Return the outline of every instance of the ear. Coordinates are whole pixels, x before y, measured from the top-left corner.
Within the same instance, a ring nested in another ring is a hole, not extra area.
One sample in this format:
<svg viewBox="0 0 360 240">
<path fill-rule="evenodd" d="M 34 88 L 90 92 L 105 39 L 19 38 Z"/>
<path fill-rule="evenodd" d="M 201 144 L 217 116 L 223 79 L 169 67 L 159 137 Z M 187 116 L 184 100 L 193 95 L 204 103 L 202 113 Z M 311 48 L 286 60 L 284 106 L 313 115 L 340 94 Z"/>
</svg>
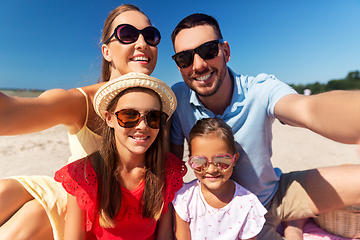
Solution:
<svg viewBox="0 0 360 240">
<path fill-rule="evenodd" d="M 237 161 L 240 156 L 240 153 L 236 152 L 235 154 L 234 161 L 234 165 L 235 165 Z"/>
<path fill-rule="evenodd" d="M 229 62 L 230 58 L 230 50 L 229 43 L 227 41 L 223 41 L 225 42 L 221 45 L 223 46 L 224 57 L 226 61 L 226 63 Z"/>
<path fill-rule="evenodd" d="M 109 113 L 111 112 L 105 111 L 104 116 L 105 114 L 105 120 L 107 124 L 110 128 L 114 128 L 115 126 L 113 125 L 118 123 L 117 122 L 113 117 L 113 114 Z"/>
<path fill-rule="evenodd" d="M 109 62 L 113 61 L 112 60 L 111 56 L 111 52 L 108 46 L 109 45 L 103 44 L 101 48 L 102 52 L 102 54 L 105 60 Z"/>
</svg>

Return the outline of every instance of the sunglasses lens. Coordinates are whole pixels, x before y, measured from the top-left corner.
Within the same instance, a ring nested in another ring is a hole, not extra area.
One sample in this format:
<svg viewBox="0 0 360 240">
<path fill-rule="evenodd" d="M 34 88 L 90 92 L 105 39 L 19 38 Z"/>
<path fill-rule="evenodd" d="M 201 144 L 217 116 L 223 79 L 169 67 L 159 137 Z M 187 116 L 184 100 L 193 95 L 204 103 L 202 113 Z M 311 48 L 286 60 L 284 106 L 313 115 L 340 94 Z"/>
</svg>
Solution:
<svg viewBox="0 0 360 240">
<path fill-rule="evenodd" d="M 118 122 L 121 127 L 128 128 L 132 128 L 138 125 L 139 122 L 141 118 L 141 114 L 137 110 L 131 109 L 124 109 L 114 113 L 117 117 Z M 161 111 L 157 111 L 153 110 L 155 111 L 150 111 L 147 113 L 145 115 L 148 126 L 154 129 L 158 129 L 163 126 L 164 126 L 168 117 L 169 116 L 165 113 Z"/>
<path fill-rule="evenodd" d="M 164 126 L 168 116 L 163 112 L 161 111 L 151 111 L 146 114 L 146 119 L 147 123 L 151 128 L 158 129 L 163 126 Z"/>
<path fill-rule="evenodd" d="M 201 58 L 205 60 L 209 60 L 215 58 L 218 54 L 219 50 L 218 46 L 219 40 L 217 40 L 213 41 L 207 42 L 192 50 L 188 50 L 180 52 L 174 55 L 173 58 L 180 69 L 181 68 L 186 68 L 188 67 L 193 63 L 194 53 L 197 53 Z"/>
<path fill-rule="evenodd" d="M 174 59 L 179 68 L 185 68 L 190 66 L 193 62 L 193 55 L 191 51 L 184 51 L 175 55 Z"/>
<path fill-rule="evenodd" d="M 207 168 L 207 159 L 203 157 L 197 157 L 195 156 L 190 158 L 189 163 L 190 167 L 196 171 L 201 173 L 202 172 Z"/>
<path fill-rule="evenodd" d="M 119 125 L 125 128 L 131 128 L 136 126 L 139 121 L 140 117 L 140 113 L 136 110 L 130 109 L 124 109 L 114 113 L 116 114 Z"/>
<path fill-rule="evenodd" d="M 138 30 L 134 27 L 130 25 L 123 25 L 117 29 L 117 35 L 119 40 L 123 43 L 128 44 L 132 43 L 136 41 L 138 37 Z"/>
<path fill-rule="evenodd" d="M 143 35 L 145 40 L 149 45 L 154 46 L 158 45 L 160 41 L 160 33 L 156 28 L 152 27 L 146 27 L 142 32 Z"/>
<path fill-rule="evenodd" d="M 131 25 L 125 24 L 119 26 L 116 33 L 119 40 L 119 41 L 125 44 L 128 44 L 136 42 L 140 33 L 143 35 L 145 40 L 149 45 L 154 46 L 158 45 L 160 41 L 161 37 L 160 32 L 154 27 L 147 27 L 143 30 L 139 30 L 133 26 Z"/>
<path fill-rule="evenodd" d="M 198 48 L 198 53 L 202 59 L 203 58 L 205 60 L 209 60 L 215 58 L 218 54 L 219 49 L 218 48 L 218 43 L 216 42 L 209 42 L 204 44 Z"/>
<path fill-rule="evenodd" d="M 218 156 L 213 159 L 214 165 L 215 167 L 221 171 L 225 171 L 230 167 L 232 163 L 232 158 L 228 155 L 224 155 L 226 156 Z"/>
</svg>

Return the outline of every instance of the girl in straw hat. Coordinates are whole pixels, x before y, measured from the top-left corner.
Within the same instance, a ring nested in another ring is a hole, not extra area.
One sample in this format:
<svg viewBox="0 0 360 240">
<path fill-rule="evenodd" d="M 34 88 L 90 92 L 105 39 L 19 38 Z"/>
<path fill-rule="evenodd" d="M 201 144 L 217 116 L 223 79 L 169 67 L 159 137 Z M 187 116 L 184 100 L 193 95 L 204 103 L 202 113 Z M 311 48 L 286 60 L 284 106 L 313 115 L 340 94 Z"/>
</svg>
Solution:
<svg viewBox="0 0 360 240">
<path fill-rule="evenodd" d="M 100 145 L 99 119 L 101 119 L 95 112 L 92 103 L 96 92 L 104 83 L 97 84 L 77 89 L 63 90 L 59 89 L 46 91 L 37 98 L 15 98 L 0 93 L 0 135 L 7 135 L 24 134 L 43 130 L 62 123 L 68 128 L 70 149 L 72 154 L 68 162 L 84 157 L 98 149 Z M 23 176 L 0 180 L 0 236 L 4 239 L 53 239 L 57 240 L 62 239 L 66 212 L 66 193 L 60 184 L 56 183 L 52 177 L 42 176 Z M 103 32 L 101 49 L 103 55 L 102 74 L 101 81 L 106 82 L 130 72 L 140 72 L 150 75 L 154 70 L 157 59 L 157 45 L 160 40 L 160 32 L 152 26 L 147 16 L 136 7 L 132 5 L 121 5 L 111 12 L 105 22 Z M 128 33 L 126 39 L 124 33 Z"/>
<path fill-rule="evenodd" d="M 176 108 L 176 101 L 174 93 L 166 84 L 155 78 L 139 73 L 129 73 L 102 86 L 95 95 L 94 104 L 95 111 L 104 119 L 102 134 L 102 145 L 100 150 L 85 158 L 69 164 L 55 173 L 55 180 L 61 182 L 68 194 L 68 211 L 66 222 L 64 239 L 85 239 L 86 232 L 92 232 L 99 239 L 172 239 L 172 214 L 171 203 L 177 190 L 182 187 L 182 178 L 187 171 L 183 161 L 171 154 L 164 154 L 162 141 L 164 124 Z M 155 234 L 157 221 L 159 225 Z"/>
</svg>

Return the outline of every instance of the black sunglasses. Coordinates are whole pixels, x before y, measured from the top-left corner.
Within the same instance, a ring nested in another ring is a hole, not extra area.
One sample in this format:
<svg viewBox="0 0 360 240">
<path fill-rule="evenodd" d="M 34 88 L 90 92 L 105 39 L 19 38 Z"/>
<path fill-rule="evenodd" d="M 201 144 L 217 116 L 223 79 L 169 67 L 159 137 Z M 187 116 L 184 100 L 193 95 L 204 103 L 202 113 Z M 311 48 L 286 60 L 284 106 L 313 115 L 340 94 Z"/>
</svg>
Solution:
<svg viewBox="0 0 360 240">
<path fill-rule="evenodd" d="M 145 28 L 141 30 L 139 30 L 133 26 L 128 24 L 121 24 L 116 27 L 113 34 L 110 37 L 104 44 L 108 44 L 113 37 L 115 36 L 117 40 L 124 44 L 130 44 L 136 42 L 138 38 L 140 33 L 142 34 L 147 44 L 151 46 L 155 46 L 159 44 L 161 37 L 160 32 L 154 27 L 150 26 Z"/>
<path fill-rule="evenodd" d="M 138 110 L 132 109 L 123 109 L 114 113 L 117 118 L 118 123 L 121 127 L 126 128 L 132 128 L 138 125 L 139 124 L 142 117 L 140 112 Z M 150 128 L 157 129 L 164 126 L 168 117 L 168 116 L 165 112 L 154 110 L 152 110 L 142 115 L 145 116 L 145 121 L 146 123 Z"/>
<path fill-rule="evenodd" d="M 207 42 L 201 45 L 196 48 L 191 50 L 187 50 L 177 53 L 176 54 L 172 56 L 172 58 L 176 63 L 179 68 L 186 68 L 190 66 L 193 62 L 195 52 L 196 53 L 203 59 L 205 60 L 209 60 L 214 58 L 218 55 L 219 49 L 218 45 L 219 43 L 223 43 L 223 39 L 217 39 L 219 40 L 215 40 Z"/>
</svg>

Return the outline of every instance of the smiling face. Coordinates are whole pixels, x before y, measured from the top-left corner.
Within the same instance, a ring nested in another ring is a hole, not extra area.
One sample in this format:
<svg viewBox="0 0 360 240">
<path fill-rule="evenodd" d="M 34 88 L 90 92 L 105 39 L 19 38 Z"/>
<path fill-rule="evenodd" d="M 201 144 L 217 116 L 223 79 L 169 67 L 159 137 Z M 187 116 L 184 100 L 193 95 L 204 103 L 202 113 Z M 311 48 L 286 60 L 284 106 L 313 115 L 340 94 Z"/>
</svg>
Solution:
<svg viewBox="0 0 360 240">
<path fill-rule="evenodd" d="M 230 153 L 232 156 L 234 153 L 230 151 L 227 143 L 216 135 L 216 133 L 214 133 L 204 136 L 200 136 L 194 137 L 191 141 L 191 156 L 204 156 L 209 159 L 211 159 L 217 154 L 221 154 Z M 207 170 L 202 173 L 198 173 L 194 171 L 195 175 L 200 181 L 205 188 L 211 191 L 215 190 L 219 190 L 223 187 L 228 187 L 229 182 L 228 179 L 232 176 L 233 168 L 239 155 L 238 152 L 235 157 L 235 161 L 231 167 L 227 171 L 221 172 L 216 169 L 213 164 L 210 164 Z"/>
<path fill-rule="evenodd" d="M 204 60 L 197 54 L 195 54 L 193 64 L 186 68 L 179 68 L 179 69 L 186 84 L 199 95 L 204 97 L 213 95 L 219 90 L 224 80 L 226 72 L 226 64 L 230 58 L 229 44 L 226 42 L 219 44 L 219 53 L 217 57 L 209 60 Z M 213 28 L 208 25 L 201 25 L 203 26 L 198 26 L 181 30 L 177 35 L 174 41 L 174 48 L 176 53 L 186 50 L 193 49 L 205 43 L 219 38 Z"/>
<path fill-rule="evenodd" d="M 105 112 L 105 115 L 108 126 L 114 129 L 117 149 L 120 155 L 120 158 L 125 157 L 130 157 L 136 155 L 141 155 L 145 156 L 145 153 L 154 141 L 159 133 L 159 129 L 150 128 L 146 123 L 144 117 L 142 117 L 138 125 L 132 128 L 124 128 L 120 126 L 114 113 L 123 109 L 134 109 L 139 111 L 142 115 L 151 110 L 161 110 L 161 104 L 158 95 L 151 90 L 135 88 L 130 90 L 120 97 L 114 109 L 113 113 L 109 112 Z"/>
<path fill-rule="evenodd" d="M 129 44 L 125 44 L 121 43 L 114 37 L 110 40 L 108 44 L 103 44 L 102 49 L 103 55 L 106 60 L 111 63 L 110 68 L 111 75 L 110 80 L 130 72 L 138 72 L 150 75 L 154 70 L 157 60 L 157 46 L 151 46 L 146 43 L 142 34 L 140 34 L 136 42 Z M 136 11 L 125 11 L 115 18 L 110 27 L 108 37 L 110 37 L 118 25 L 123 24 L 130 24 L 140 30 L 152 25 L 148 19 L 143 13 Z"/>
</svg>

